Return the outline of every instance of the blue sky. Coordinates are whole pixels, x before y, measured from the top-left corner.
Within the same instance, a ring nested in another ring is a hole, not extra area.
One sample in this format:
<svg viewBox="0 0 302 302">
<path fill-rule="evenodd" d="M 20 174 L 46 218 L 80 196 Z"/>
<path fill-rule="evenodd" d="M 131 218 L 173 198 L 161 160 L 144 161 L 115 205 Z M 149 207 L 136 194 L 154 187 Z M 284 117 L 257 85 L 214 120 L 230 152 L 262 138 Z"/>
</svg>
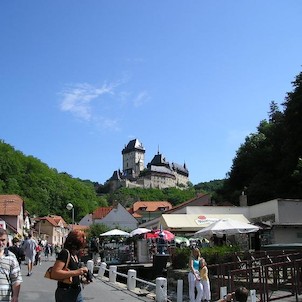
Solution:
<svg viewBox="0 0 302 302">
<path fill-rule="evenodd" d="M 104 183 L 116 169 L 122 168 L 121 150 L 132 138 L 139 138 L 146 150 L 145 166 L 159 150 L 169 161 L 187 165 L 193 184 L 223 178 L 230 169 L 237 150 L 248 134 L 255 132 L 260 121 L 267 118 L 270 102 L 274 99 L 279 105 L 283 102 L 287 92 L 292 91 L 291 83 L 297 74 L 301 72 L 302 54 L 301 24 L 302 4 L 301 0 L 273 1 L 233 1 L 196 1 L 95 0 L 85 1 L 54 0 L 34 1 L 14 1 L 2 0 L 0 4 L 0 95 L 1 105 L 0 138 L 25 154 L 34 156 L 51 167 L 76 177 Z"/>
</svg>

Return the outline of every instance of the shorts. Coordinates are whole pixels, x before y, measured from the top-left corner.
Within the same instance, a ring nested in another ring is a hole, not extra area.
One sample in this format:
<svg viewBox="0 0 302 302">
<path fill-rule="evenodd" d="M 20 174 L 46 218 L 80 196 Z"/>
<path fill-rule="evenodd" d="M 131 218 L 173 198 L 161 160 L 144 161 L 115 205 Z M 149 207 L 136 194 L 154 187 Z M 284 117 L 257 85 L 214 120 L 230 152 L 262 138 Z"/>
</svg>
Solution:
<svg viewBox="0 0 302 302">
<path fill-rule="evenodd" d="M 26 262 L 29 263 L 33 263 L 35 260 L 35 255 L 30 255 L 32 256 L 26 256 Z"/>
</svg>

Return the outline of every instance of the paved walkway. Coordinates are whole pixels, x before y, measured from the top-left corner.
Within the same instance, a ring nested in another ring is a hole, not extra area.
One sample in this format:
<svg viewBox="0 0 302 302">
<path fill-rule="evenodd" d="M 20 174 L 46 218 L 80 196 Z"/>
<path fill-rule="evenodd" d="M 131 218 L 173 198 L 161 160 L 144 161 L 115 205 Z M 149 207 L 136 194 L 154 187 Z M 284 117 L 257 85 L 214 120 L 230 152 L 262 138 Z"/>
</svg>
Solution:
<svg viewBox="0 0 302 302">
<path fill-rule="evenodd" d="M 44 278 L 44 274 L 48 267 L 53 265 L 55 259 L 52 257 L 47 261 L 42 261 L 42 264 L 34 267 L 33 273 L 30 277 L 26 276 L 27 272 L 27 267 L 24 263 L 21 266 L 23 281 L 19 298 L 19 302 L 54 302 L 55 300 L 54 295 L 56 287 L 56 281 L 51 280 Z M 123 289 L 118 286 L 114 286 L 106 281 L 102 281 L 97 278 L 94 278 L 94 282 L 85 286 L 83 291 L 84 301 L 102 301 L 119 302 L 152 301 L 152 300 L 145 297 L 141 297 L 125 289 Z"/>
<path fill-rule="evenodd" d="M 23 278 L 19 300 L 19 302 L 54 302 L 55 300 L 54 295 L 56 287 L 56 281 L 51 280 L 44 278 L 44 274 L 47 268 L 54 264 L 55 258 L 51 257 L 48 261 L 43 260 L 41 265 L 35 266 L 33 272 L 32 276 L 28 277 L 26 276 L 27 272 L 27 266 L 23 263 L 21 267 Z M 155 300 L 147 297 L 138 295 L 127 290 L 125 285 L 118 284 L 114 285 L 105 280 L 107 279 L 101 280 L 97 278 L 94 278 L 94 282 L 84 287 L 83 293 L 84 301 L 100 301 L 121 302 L 119 301 L 128 302 L 133 302 L 138 301 L 151 302 Z M 275 301 L 290 302 L 297 302 L 296 297 L 292 296 L 292 297 L 283 298 Z M 297 300 L 302 302 L 302 295 L 300 295 Z M 176 296 L 172 298 L 168 297 L 173 301 L 176 302 Z M 286 294 L 278 292 L 279 295 Z M 184 301 L 188 300 L 186 296 Z M 271 298 L 276 297 L 274 294 Z"/>
</svg>

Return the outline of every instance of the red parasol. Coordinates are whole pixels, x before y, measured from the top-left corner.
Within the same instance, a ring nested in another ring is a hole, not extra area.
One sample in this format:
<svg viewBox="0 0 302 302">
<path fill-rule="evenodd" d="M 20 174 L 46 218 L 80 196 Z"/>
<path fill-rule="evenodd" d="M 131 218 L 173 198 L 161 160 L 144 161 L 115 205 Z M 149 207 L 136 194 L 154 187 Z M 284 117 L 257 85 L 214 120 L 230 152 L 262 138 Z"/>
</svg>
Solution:
<svg viewBox="0 0 302 302">
<path fill-rule="evenodd" d="M 168 230 L 164 230 L 156 229 L 158 230 L 153 230 L 145 235 L 147 239 L 152 238 L 160 238 L 160 234 L 163 234 L 163 238 L 168 241 L 170 241 L 174 239 L 175 237 L 175 235 L 169 231 Z"/>
</svg>

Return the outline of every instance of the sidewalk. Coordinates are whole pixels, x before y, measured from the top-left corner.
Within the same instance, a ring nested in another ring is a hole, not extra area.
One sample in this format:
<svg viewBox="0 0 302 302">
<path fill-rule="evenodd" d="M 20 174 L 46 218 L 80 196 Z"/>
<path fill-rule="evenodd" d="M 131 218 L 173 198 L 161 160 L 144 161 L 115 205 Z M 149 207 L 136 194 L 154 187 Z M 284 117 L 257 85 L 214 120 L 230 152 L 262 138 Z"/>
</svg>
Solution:
<svg viewBox="0 0 302 302">
<path fill-rule="evenodd" d="M 54 294 L 56 289 L 56 281 L 51 280 L 44 278 L 44 274 L 48 267 L 53 265 L 55 260 L 54 256 L 47 261 L 45 261 L 43 256 L 42 265 L 34 266 L 33 273 L 29 278 L 27 275 L 27 267 L 24 263 L 21 266 L 23 281 L 21 288 L 19 299 L 19 302 L 55 302 Z M 117 302 L 124 301 L 122 302 L 149 301 L 153 301 L 145 297 L 140 297 L 133 293 L 127 290 L 100 280 L 100 279 L 94 277 L 94 282 L 84 287 L 83 296 L 85 301 L 104 301 Z"/>
<path fill-rule="evenodd" d="M 27 272 L 27 266 L 24 264 L 21 265 L 21 269 L 23 278 L 23 282 L 21 286 L 21 290 L 19 298 L 19 302 L 55 302 L 54 294 L 56 289 L 56 281 L 51 280 L 44 278 L 44 274 L 48 267 L 53 265 L 55 260 L 54 256 L 47 261 L 45 261 L 43 256 L 42 265 L 34 266 L 33 274 L 29 277 L 26 276 Z M 141 296 L 127 290 L 126 285 L 122 285 L 118 283 L 114 284 L 108 282 L 106 277 L 103 281 L 98 278 L 94 278 L 94 282 L 84 287 L 83 293 L 84 301 L 90 301 L 131 302 L 139 301 L 150 302 L 155 300 L 145 296 Z M 290 302 L 296 302 L 296 296 L 284 298 L 275 301 Z M 300 295 L 297 300 L 302 302 L 302 296 Z M 175 302 L 176 300 L 176 295 L 171 299 Z M 278 292 L 279 296 L 287 293 Z M 274 293 L 271 298 L 277 298 Z M 184 301 L 188 301 L 187 296 Z"/>
</svg>

